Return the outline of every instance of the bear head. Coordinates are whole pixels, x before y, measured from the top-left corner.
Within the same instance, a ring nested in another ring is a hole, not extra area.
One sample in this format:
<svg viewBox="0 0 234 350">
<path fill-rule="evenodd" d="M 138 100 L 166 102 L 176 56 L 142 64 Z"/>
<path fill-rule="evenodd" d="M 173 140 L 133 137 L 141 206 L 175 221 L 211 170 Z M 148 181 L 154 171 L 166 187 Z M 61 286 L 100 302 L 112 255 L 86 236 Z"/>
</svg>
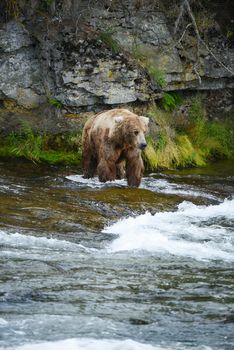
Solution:
<svg viewBox="0 0 234 350">
<path fill-rule="evenodd" d="M 148 130 L 149 118 L 142 116 L 133 115 L 135 116 L 131 117 L 127 116 L 126 118 L 120 116 L 115 118 L 115 122 L 120 125 L 120 126 L 122 130 L 122 135 L 124 139 L 124 142 L 127 147 L 136 148 L 143 150 L 147 145 L 145 137 L 145 134 Z"/>
</svg>

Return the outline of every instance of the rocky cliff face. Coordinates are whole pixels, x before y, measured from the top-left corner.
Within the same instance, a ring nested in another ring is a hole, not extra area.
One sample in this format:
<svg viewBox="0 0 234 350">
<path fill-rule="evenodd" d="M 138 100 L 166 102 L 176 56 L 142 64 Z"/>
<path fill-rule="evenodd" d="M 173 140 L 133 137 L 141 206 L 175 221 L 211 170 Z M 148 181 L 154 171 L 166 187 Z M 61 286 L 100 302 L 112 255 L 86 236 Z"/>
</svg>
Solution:
<svg viewBox="0 0 234 350">
<path fill-rule="evenodd" d="M 7 19 L 2 20 L 0 27 L 0 98 L 3 104 L 0 118 L 2 126 L 9 112 L 4 101 L 10 100 L 25 111 L 29 109 L 34 111 L 38 127 L 53 128 L 52 124 L 58 129 L 75 127 L 65 116 L 84 111 L 93 111 L 106 108 L 113 105 L 136 103 L 147 103 L 162 96 L 162 91 L 201 90 L 217 91 L 229 89 L 228 102 L 230 108 L 234 81 L 234 49 L 229 41 L 220 34 L 215 21 L 210 26 L 209 37 L 199 42 L 196 33 L 189 20 L 182 25 L 176 35 L 172 35 L 173 29 L 170 14 L 148 1 L 143 5 L 136 1 L 121 2 L 101 1 L 72 1 L 72 0 L 48 2 L 39 0 L 21 1 L 17 9 L 19 13 L 18 18 L 11 16 Z"/>
<path fill-rule="evenodd" d="M 46 101 L 45 87 L 43 86 L 43 82 L 41 78 L 41 64 L 37 56 L 35 41 L 23 25 L 14 21 L 10 21 L 2 26 L 0 33 L 0 46 L 1 50 L 0 59 L 1 70 L 0 77 L 0 96 L 2 99 L 7 98 L 15 100 L 18 104 L 27 108 L 33 108 Z"/>
</svg>

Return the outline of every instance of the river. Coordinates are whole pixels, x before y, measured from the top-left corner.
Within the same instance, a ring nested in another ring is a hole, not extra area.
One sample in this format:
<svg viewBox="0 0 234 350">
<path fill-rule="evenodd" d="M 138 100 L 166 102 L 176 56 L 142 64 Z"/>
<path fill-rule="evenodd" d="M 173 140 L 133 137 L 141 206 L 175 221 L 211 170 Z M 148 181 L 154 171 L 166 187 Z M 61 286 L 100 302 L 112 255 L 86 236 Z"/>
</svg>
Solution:
<svg viewBox="0 0 234 350">
<path fill-rule="evenodd" d="M 234 163 L 229 161 L 220 162 L 204 168 L 146 174 L 139 189 L 128 189 L 124 180 L 102 184 L 95 179 L 85 180 L 77 169 L 66 167 L 51 167 L 23 162 L 1 162 L 0 168 L 0 348 L 22 350 L 73 350 L 77 349 L 94 350 L 218 350 L 222 349 L 229 350 L 234 348 L 234 189 Z"/>
</svg>

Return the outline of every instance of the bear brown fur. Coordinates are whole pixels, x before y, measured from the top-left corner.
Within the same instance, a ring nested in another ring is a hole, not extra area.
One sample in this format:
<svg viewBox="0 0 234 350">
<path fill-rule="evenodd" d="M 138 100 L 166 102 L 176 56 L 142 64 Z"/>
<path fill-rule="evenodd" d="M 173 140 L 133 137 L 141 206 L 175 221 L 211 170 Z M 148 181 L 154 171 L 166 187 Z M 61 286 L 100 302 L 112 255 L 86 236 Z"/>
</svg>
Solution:
<svg viewBox="0 0 234 350">
<path fill-rule="evenodd" d="M 126 175 L 128 185 L 132 187 L 139 187 L 144 170 L 144 165 L 141 156 L 141 152 L 146 146 L 145 134 L 148 129 L 149 118 L 137 115 L 125 109 L 113 109 L 111 110 L 102 112 L 90 118 L 85 124 L 82 137 L 83 151 L 83 169 L 85 178 L 90 178 L 97 174 L 101 182 L 111 181 L 122 178 Z"/>
</svg>

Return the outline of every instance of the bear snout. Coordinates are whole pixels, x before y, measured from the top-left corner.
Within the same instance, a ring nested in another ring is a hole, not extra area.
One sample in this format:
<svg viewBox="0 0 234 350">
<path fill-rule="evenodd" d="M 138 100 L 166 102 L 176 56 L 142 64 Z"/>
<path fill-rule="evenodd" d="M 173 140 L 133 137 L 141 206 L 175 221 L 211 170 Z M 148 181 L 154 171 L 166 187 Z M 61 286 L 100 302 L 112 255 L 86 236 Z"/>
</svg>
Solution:
<svg viewBox="0 0 234 350">
<path fill-rule="evenodd" d="M 142 150 L 144 150 L 146 148 L 147 144 L 148 143 L 143 142 L 139 144 L 139 148 Z"/>
</svg>

